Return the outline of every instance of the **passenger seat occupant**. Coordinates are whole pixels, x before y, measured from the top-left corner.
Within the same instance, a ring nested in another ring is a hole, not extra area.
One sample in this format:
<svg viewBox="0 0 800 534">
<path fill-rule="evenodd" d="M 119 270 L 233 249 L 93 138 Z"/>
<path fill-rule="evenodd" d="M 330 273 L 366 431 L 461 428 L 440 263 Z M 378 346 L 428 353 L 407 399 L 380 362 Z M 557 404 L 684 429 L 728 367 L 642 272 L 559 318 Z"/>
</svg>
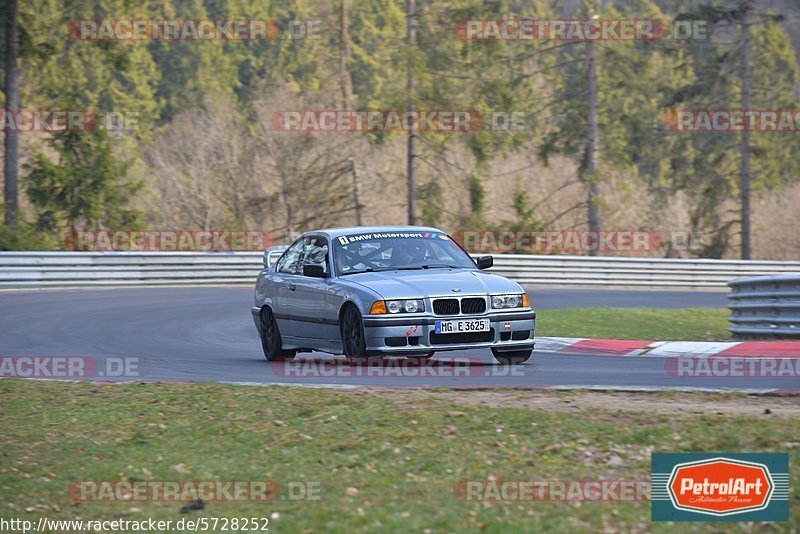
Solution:
<svg viewBox="0 0 800 534">
<path fill-rule="evenodd" d="M 327 243 L 320 246 L 319 241 L 312 241 L 308 248 L 305 256 L 304 263 L 309 264 L 321 265 L 326 273 L 328 272 L 326 257 L 327 259 L 328 247 Z"/>
</svg>

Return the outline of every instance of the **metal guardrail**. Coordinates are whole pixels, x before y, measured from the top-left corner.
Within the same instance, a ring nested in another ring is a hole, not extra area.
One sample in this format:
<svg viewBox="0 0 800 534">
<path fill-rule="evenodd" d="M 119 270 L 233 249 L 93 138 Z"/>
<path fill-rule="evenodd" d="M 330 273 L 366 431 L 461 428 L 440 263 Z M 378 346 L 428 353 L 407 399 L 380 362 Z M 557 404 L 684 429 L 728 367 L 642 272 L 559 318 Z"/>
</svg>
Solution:
<svg viewBox="0 0 800 534">
<path fill-rule="evenodd" d="M 800 338 L 800 274 L 788 275 L 744 277 L 733 280 L 728 284 L 732 290 L 728 297 L 731 312 L 729 331 L 737 338 Z"/>
<path fill-rule="evenodd" d="M 109 253 L 87 252 L 0 252 L 0 288 L 27 287 L 114 286 L 141 285 L 220 284 L 253 284 L 257 274 L 262 268 L 264 254 L 256 252 L 205 253 L 183 252 L 113 252 Z M 660 288 L 725 288 L 731 279 L 745 276 L 771 274 L 800 274 L 800 262 L 666 259 L 502 254 L 494 256 L 495 262 L 491 271 L 508 277 L 524 284 L 579 286 L 618 286 Z M 269 251 L 273 260 L 278 252 Z"/>
<path fill-rule="evenodd" d="M 525 284 L 656 287 L 661 288 L 724 288 L 732 278 L 751 275 L 791 273 L 800 273 L 800 262 L 715 260 L 705 259 L 672 259 L 530 255 L 497 255 L 495 259 L 495 266 L 493 271 Z"/>
<path fill-rule="evenodd" d="M 254 284 L 256 275 L 262 268 L 262 252 L 225 253 L 163 252 L 133 253 L 125 252 L 99 253 L 95 252 L 0 252 L 0 287 L 52 287 L 205 284 L 232 284 L 243 283 Z"/>
</svg>

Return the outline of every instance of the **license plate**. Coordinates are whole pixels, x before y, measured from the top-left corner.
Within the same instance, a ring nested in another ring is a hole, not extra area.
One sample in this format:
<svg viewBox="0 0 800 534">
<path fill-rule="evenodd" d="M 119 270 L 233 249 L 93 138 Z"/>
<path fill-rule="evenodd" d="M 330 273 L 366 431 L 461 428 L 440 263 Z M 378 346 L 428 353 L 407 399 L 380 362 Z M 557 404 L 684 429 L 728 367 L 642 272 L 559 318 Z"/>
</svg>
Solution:
<svg viewBox="0 0 800 534">
<path fill-rule="evenodd" d="M 489 319 L 466 319 L 464 320 L 438 321 L 435 322 L 435 332 L 438 334 L 458 333 L 473 332 L 488 332 L 490 329 L 490 323 Z"/>
</svg>

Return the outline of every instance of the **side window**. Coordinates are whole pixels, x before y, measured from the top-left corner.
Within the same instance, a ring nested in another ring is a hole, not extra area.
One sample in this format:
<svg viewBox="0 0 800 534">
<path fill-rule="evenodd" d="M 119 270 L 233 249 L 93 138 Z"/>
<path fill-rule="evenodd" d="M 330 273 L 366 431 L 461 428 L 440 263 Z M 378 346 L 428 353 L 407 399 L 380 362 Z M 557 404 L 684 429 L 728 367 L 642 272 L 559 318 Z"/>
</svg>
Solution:
<svg viewBox="0 0 800 534">
<path fill-rule="evenodd" d="M 302 262 L 303 244 L 305 240 L 301 238 L 294 242 L 287 250 L 278 262 L 276 268 L 278 272 L 289 274 L 297 274 L 301 272 Z"/>
<path fill-rule="evenodd" d="M 323 268 L 325 273 L 328 273 L 328 264 L 327 259 L 329 247 L 327 241 L 324 237 L 317 236 L 314 236 L 306 238 L 305 251 L 303 257 L 303 264 L 310 264 L 321 265 Z"/>
</svg>

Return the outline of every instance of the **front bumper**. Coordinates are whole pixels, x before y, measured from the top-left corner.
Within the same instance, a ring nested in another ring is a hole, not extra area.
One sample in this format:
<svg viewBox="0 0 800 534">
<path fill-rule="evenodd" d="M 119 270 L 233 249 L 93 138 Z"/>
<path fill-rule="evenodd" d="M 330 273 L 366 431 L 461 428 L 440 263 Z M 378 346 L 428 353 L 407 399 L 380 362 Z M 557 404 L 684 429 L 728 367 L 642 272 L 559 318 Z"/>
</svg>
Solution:
<svg viewBox="0 0 800 534">
<path fill-rule="evenodd" d="M 377 316 L 365 316 L 363 320 L 368 353 L 383 354 L 413 354 L 422 352 L 460 350 L 472 348 L 492 348 L 503 351 L 529 350 L 534 348 L 535 312 L 531 310 L 475 315 L 439 316 L 422 314 L 418 317 L 408 315 L 401 317 Z M 490 319 L 490 333 L 435 334 L 435 321 L 475 319 Z"/>
</svg>

